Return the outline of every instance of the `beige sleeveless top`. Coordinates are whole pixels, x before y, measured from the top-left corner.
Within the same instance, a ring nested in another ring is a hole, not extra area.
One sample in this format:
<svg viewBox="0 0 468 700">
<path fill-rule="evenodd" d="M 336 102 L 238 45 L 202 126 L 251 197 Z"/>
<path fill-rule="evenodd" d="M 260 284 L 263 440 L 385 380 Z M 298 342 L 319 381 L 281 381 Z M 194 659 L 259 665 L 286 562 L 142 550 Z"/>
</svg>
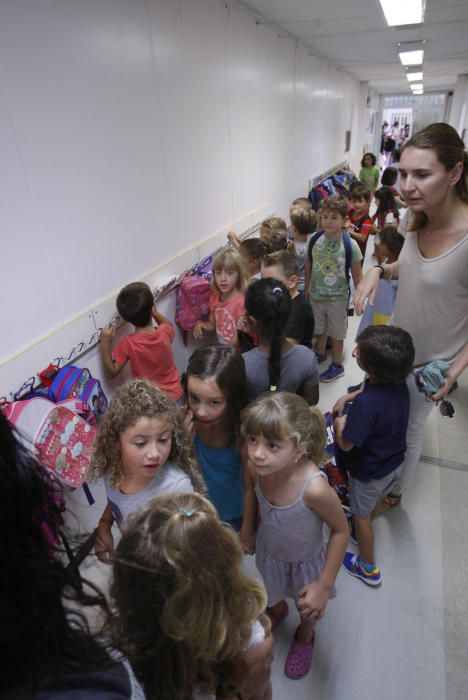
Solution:
<svg viewBox="0 0 468 700">
<path fill-rule="evenodd" d="M 415 368 L 434 360 L 452 361 L 468 341 L 468 230 L 462 239 L 452 248 L 438 257 L 430 259 L 424 258 L 419 250 L 417 232 L 408 232 L 399 260 L 399 277 L 395 308 L 393 318 L 393 324 L 407 330 L 412 336 L 415 348 Z"/>
</svg>

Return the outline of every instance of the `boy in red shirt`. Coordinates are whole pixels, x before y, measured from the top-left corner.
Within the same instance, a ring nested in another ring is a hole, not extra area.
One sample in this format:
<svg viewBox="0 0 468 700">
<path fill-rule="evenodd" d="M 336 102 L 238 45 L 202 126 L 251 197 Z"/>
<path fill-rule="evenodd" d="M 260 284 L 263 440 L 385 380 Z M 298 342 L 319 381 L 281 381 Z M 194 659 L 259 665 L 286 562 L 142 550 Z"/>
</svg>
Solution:
<svg viewBox="0 0 468 700">
<path fill-rule="evenodd" d="M 363 262 L 365 255 L 367 240 L 372 228 L 372 221 L 369 215 L 369 209 L 371 193 L 363 184 L 355 187 L 350 195 L 349 223 L 347 224 L 346 228 L 351 237 L 357 241 L 363 257 L 361 262 Z"/>
<path fill-rule="evenodd" d="M 118 342 L 112 353 L 111 346 L 117 327 L 108 327 L 103 330 L 100 343 L 101 353 L 106 373 L 111 377 L 115 377 L 129 360 L 133 378 L 142 378 L 147 379 L 166 392 L 172 400 L 177 401 L 183 398 L 183 390 L 180 383 L 180 376 L 174 362 L 171 344 L 175 335 L 175 331 L 170 321 L 157 311 L 152 292 L 146 283 L 136 282 L 126 285 L 120 292 L 116 301 L 117 309 L 121 318 L 135 326 L 135 331 Z M 153 327 L 153 318 L 159 326 Z"/>
</svg>

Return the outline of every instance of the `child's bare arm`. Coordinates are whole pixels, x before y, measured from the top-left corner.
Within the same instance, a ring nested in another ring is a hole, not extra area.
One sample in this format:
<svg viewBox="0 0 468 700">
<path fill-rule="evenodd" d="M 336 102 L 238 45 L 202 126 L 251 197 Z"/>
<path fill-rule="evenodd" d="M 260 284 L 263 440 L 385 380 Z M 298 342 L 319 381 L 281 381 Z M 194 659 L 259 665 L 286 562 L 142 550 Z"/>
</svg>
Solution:
<svg viewBox="0 0 468 700">
<path fill-rule="evenodd" d="M 340 502 L 337 495 L 325 480 L 321 478 L 316 478 L 309 485 L 304 495 L 304 502 L 306 506 L 312 509 L 325 524 L 329 527 L 331 532 L 328 544 L 325 562 L 320 576 L 317 580 L 300 590 L 297 606 L 300 614 L 313 620 L 317 620 L 322 618 L 346 550 L 349 534 L 347 522 Z"/>
<path fill-rule="evenodd" d="M 342 416 L 346 404 L 353 401 L 360 393 L 362 393 L 363 389 L 361 386 L 359 389 L 353 392 L 342 395 L 336 402 L 333 407 L 332 412 L 333 416 Z"/>
<path fill-rule="evenodd" d="M 152 316 L 157 323 L 158 325 L 165 324 L 169 325 L 169 326 L 173 327 L 173 323 L 167 318 L 157 310 L 156 306 L 154 305 L 152 309 Z"/>
<path fill-rule="evenodd" d="M 235 249 L 236 250 L 238 251 L 241 243 L 242 243 L 241 239 L 239 237 L 235 232 L 232 231 L 228 232 L 227 237 Z"/>
<path fill-rule="evenodd" d="M 214 314 L 215 313 L 211 312 L 208 321 L 197 321 L 194 327 L 193 331 L 193 335 L 195 339 L 202 339 L 205 331 L 210 332 L 214 331 L 216 327 Z"/>
<path fill-rule="evenodd" d="M 343 415 L 336 418 L 334 423 L 335 435 L 335 440 L 338 445 L 343 451 L 347 452 L 351 450 L 354 446 L 354 444 L 346 440 L 343 436 L 343 431 L 346 424 L 347 416 Z"/>
<path fill-rule="evenodd" d="M 114 550 L 114 542 L 112 534 L 112 527 L 114 519 L 109 502 L 102 514 L 96 531 L 95 552 L 100 561 L 107 564 L 111 564 L 111 556 Z"/>
<path fill-rule="evenodd" d="M 355 288 L 357 288 L 357 287 L 360 282 L 362 278 L 362 268 L 361 261 L 357 261 L 351 264 L 351 272 Z"/>
<path fill-rule="evenodd" d="M 103 329 L 102 332 L 100 342 L 100 351 L 106 374 L 111 378 L 115 377 L 121 370 L 123 366 L 114 360 L 112 358 L 111 348 L 113 339 L 118 327 L 110 325 Z"/>
<path fill-rule="evenodd" d="M 255 485 L 255 478 L 251 470 L 250 464 L 247 455 L 247 451 L 244 446 L 241 453 L 243 468 L 244 500 L 244 511 L 242 525 L 240 532 L 240 537 L 243 548 L 246 553 L 251 554 L 255 553 L 255 546 L 257 522 L 258 505 L 254 487 Z"/>
<path fill-rule="evenodd" d="M 308 256 L 305 262 L 304 273 L 304 295 L 307 300 L 309 300 L 310 295 L 309 294 L 309 288 L 311 269 L 311 265 Z"/>
</svg>

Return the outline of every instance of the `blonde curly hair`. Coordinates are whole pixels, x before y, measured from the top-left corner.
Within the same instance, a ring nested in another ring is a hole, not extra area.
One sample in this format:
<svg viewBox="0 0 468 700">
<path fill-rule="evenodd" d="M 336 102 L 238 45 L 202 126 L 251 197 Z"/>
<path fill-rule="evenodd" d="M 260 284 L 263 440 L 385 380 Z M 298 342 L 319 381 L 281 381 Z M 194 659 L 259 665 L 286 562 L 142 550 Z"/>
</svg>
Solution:
<svg viewBox="0 0 468 700">
<path fill-rule="evenodd" d="M 111 589 L 113 609 L 118 611 L 109 621 L 113 644 L 122 651 L 129 660 L 148 697 L 164 700 L 185 700 L 192 697 L 195 689 L 209 693 L 221 689 L 228 691 L 230 663 L 246 648 L 255 621 L 260 619 L 268 633 L 270 625 L 265 615 L 266 595 L 260 582 L 245 575 L 242 570 L 242 549 L 238 538 L 233 529 L 221 522 L 213 505 L 199 494 L 173 494 L 159 497 L 128 520 L 116 552 Z"/>
<path fill-rule="evenodd" d="M 172 431 L 172 445 L 168 459 L 178 466 L 190 479 L 195 490 L 204 493 L 205 487 L 194 453 L 192 442 L 185 427 L 182 415 L 177 407 L 163 391 L 146 380 L 139 379 L 128 382 L 119 388 L 100 424 L 94 445 L 93 466 L 93 477 L 98 478 L 109 473 L 111 486 L 118 488 L 123 478 L 120 437 L 121 433 L 135 424 L 141 418 L 157 418 L 168 423 Z"/>
</svg>

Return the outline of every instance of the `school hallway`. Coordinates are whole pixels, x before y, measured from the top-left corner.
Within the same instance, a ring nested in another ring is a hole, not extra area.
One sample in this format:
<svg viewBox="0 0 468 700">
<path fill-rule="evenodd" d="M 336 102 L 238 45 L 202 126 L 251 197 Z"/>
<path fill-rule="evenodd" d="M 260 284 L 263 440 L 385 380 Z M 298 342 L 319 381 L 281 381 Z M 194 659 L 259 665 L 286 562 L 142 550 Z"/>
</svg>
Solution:
<svg viewBox="0 0 468 700">
<path fill-rule="evenodd" d="M 382 574 L 382 586 L 373 589 L 341 569 L 336 582 L 337 597 L 329 602 L 324 618 L 318 625 L 312 667 L 308 675 L 300 681 L 289 680 L 282 671 L 292 636 L 298 623 L 298 613 L 290 601 L 290 614 L 276 632 L 272 678 L 274 700 L 375 700 L 466 700 L 468 689 L 468 667 L 466 663 L 466 650 L 468 646 L 468 565 L 466 555 L 468 544 L 468 461 L 466 455 L 466 428 L 468 417 L 468 376 L 464 375 L 451 399 L 457 414 L 451 419 L 442 417 L 437 409 L 433 411 L 425 430 L 422 459 L 418 465 L 413 483 L 404 491 L 401 506 L 388 511 L 374 522 L 377 558 Z M 363 375 L 351 355 L 359 319 L 351 316 L 345 348 L 345 377 L 329 384 L 321 383 L 319 407 L 324 411 L 331 410 L 336 399 L 345 392 L 348 386 L 359 382 Z M 81 530 L 94 526 L 105 504 L 104 490 L 101 483 L 91 486 L 97 503 L 91 507 L 86 504 L 81 490 L 70 495 L 70 511 L 78 517 Z M 82 574 L 107 589 L 109 569 L 90 555 L 81 568 Z M 253 557 L 245 556 L 246 572 L 257 575 Z M 356 547 L 350 542 L 349 551 L 356 551 Z"/>
</svg>

